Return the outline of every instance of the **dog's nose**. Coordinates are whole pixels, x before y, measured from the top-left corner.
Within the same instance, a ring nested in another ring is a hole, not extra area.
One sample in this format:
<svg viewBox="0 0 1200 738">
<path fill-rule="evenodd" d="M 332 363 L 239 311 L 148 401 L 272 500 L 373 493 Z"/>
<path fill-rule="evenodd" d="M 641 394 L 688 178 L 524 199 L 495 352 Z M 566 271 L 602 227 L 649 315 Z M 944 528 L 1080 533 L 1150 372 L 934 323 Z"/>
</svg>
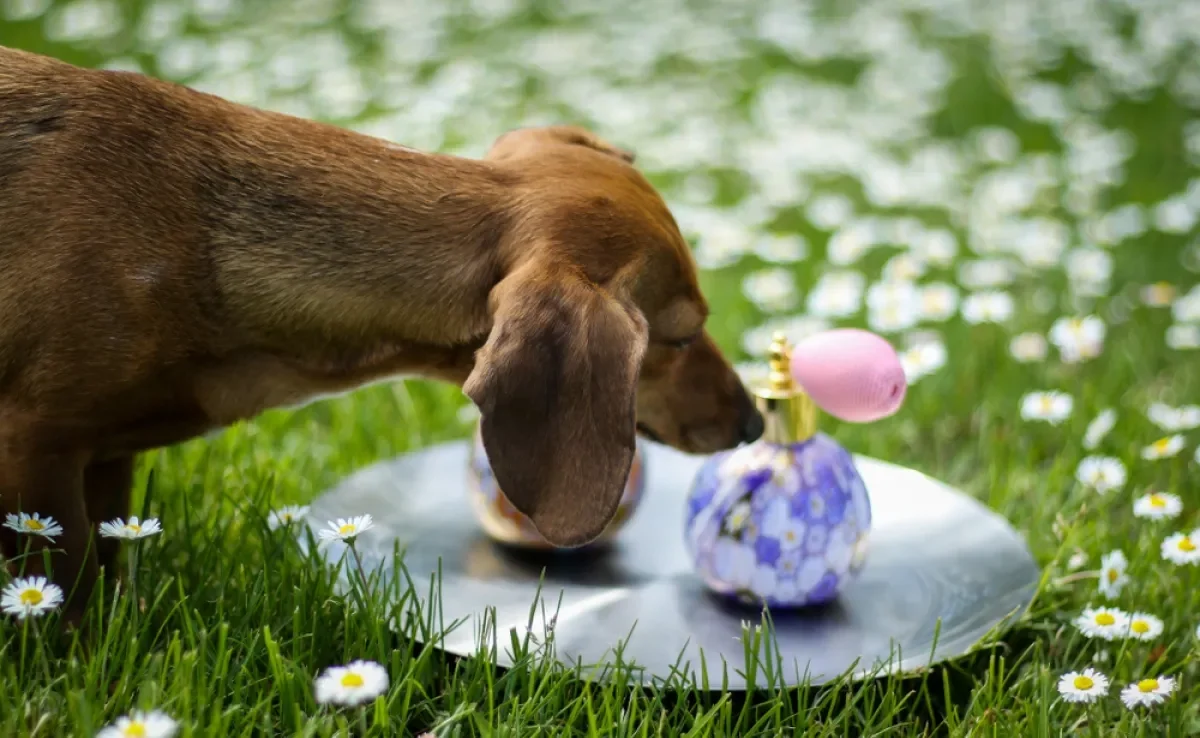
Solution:
<svg viewBox="0 0 1200 738">
<path fill-rule="evenodd" d="M 765 426 L 764 419 L 761 413 L 755 408 L 751 406 L 742 421 L 740 431 L 741 440 L 746 443 L 751 443 L 757 440 L 762 436 Z"/>
</svg>

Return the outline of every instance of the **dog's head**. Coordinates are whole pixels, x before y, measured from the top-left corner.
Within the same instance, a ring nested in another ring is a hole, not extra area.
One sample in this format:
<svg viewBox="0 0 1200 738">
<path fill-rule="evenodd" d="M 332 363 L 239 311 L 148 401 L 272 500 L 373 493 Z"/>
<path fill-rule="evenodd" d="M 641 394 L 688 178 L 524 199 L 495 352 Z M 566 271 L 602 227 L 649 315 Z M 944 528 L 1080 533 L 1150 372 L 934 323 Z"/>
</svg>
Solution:
<svg viewBox="0 0 1200 738">
<path fill-rule="evenodd" d="M 742 383 L 705 328 L 709 307 L 700 289 L 691 253 L 664 201 L 633 165 L 634 156 L 574 126 L 516 130 L 499 138 L 485 158 L 512 177 L 513 227 L 502 247 L 506 273 L 489 296 L 494 325 L 463 389 L 480 409 L 483 442 L 500 488 L 552 545 L 577 546 L 597 537 L 612 519 L 630 469 L 637 432 L 689 453 L 713 453 L 760 437 L 763 423 Z"/>
</svg>

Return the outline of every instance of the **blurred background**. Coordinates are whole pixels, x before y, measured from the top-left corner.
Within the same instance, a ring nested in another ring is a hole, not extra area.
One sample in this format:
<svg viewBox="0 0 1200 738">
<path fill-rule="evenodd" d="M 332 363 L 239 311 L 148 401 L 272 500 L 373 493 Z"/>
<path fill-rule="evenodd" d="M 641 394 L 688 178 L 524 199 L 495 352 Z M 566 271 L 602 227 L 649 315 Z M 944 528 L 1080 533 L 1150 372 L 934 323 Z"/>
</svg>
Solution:
<svg viewBox="0 0 1200 738">
<path fill-rule="evenodd" d="M 336 123 L 420 149 L 479 156 L 502 132 L 522 125 L 579 123 L 638 154 L 638 165 L 663 192 L 692 243 L 713 307 L 712 331 L 750 377 L 774 329 L 798 338 L 827 326 L 861 325 L 883 333 L 902 351 L 912 383 L 907 410 L 880 431 L 846 429 L 851 447 L 924 466 L 989 496 L 996 479 L 980 480 L 971 470 L 998 440 L 1031 472 L 1057 448 L 1045 439 L 1013 437 L 1019 395 L 1039 385 L 1078 387 L 1078 430 L 1088 421 L 1083 405 L 1179 398 L 1194 390 L 1196 382 L 1181 372 L 1200 344 L 1200 245 L 1194 240 L 1200 209 L 1200 3 L 1187 0 L 876 0 L 869 2 L 654 0 L 300 0 L 239 3 L 231 0 L 0 0 L 0 42 L 90 66 L 136 70 L 256 106 Z M 417 382 L 327 403 L 274 421 L 271 447 L 305 448 L 295 479 L 302 490 L 377 456 L 465 431 L 472 412 L 456 390 Z M 1133 324 L 1109 351 L 1113 330 Z M 347 434 L 361 442 L 335 451 Z"/>
</svg>

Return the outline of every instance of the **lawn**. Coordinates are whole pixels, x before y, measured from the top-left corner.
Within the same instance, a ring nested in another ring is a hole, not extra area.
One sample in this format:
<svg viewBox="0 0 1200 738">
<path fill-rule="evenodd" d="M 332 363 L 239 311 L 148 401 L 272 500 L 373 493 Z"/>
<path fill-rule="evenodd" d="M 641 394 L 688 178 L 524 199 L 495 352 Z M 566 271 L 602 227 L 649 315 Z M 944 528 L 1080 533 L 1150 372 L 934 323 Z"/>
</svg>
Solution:
<svg viewBox="0 0 1200 738">
<path fill-rule="evenodd" d="M 108 592 L 94 614 L 100 638 L 90 646 L 58 636 L 55 618 L 0 618 L 0 736 L 90 736 L 132 710 L 162 710 L 184 736 L 335 735 L 537 736 L 1184 735 L 1200 733 L 1200 565 L 1186 534 L 1200 527 L 1200 176 L 1200 5 L 1188 1 L 898 0 L 844 3 L 791 0 L 456 0 L 423 4 L 386 0 L 73 0 L 0 0 L 0 43 L 55 55 L 82 65 L 136 69 L 245 102 L 346 125 L 415 147 L 479 156 L 497 135 L 520 124 L 578 122 L 637 152 L 639 165 L 664 193 L 694 243 L 718 341 L 750 375 L 774 329 L 798 337 L 827 326 L 869 326 L 902 349 L 912 384 L 903 411 L 877 425 L 825 425 L 846 447 L 942 478 L 1008 518 L 1025 536 L 1046 578 L 1032 609 L 999 643 L 957 663 L 902 677 L 788 690 L 762 679 L 748 695 L 701 693 L 680 683 L 646 691 L 621 678 L 590 684 L 544 657 L 547 645 L 523 643 L 518 668 L 500 672 L 483 658 L 449 659 L 420 645 L 438 638 L 436 623 L 391 632 L 386 593 L 343 593 L 332 571 L 301 551 L 293 532 L 268 525 L 270 511 L 310 501 L 347 474 L 372 462 L 472 432 L 471 408 L 456 389 L 417 380 L 375 387 L 296 410 L 272 412 L 217 435 L 144 456 L 133 513 L 161 520 L 162 532 L 132 545 L 137 594 Z M 384 696 L 357 710 L 319 704 L 314 689 L 321 671 L 359 659 L 381 663 L 390 681 Z M 1059 689 L 1088 667 L 1107 677 L 1103 696 L 1073 703 Z M 1085 620 L 1103 606 L 1147 624 L 1107 639 Z M 1129 708 L 1121 691 L 1154 678 L 1163 699 Z"/>
</svg>

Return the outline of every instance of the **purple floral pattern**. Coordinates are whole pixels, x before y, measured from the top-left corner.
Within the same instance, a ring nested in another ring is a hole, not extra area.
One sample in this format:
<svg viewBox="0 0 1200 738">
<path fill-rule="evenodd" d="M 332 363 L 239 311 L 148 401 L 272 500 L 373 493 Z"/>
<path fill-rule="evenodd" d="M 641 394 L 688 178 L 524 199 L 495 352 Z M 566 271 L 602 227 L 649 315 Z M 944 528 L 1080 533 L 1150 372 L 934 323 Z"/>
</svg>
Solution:
<svg viewBox="0 0 1200 738">
<path fill-rule="evenodd" d="M 487 458 L 480 431 L 477 426 L 469 454 L 468 467 L 468 498 L 479 522 L 489 536 L 504 543 L 542 549 L 553 548 L 537 532 L 531 521 L 516 509 L 500 490 Z M 638 439 L 631 471 L 614 519 L 595 543 L 610 540 L 624 525 L 633 514 L 643 498 L 645 479 L 645 464 L 643 443 Z"/>
<path fill-rule="evenodd" d="M 698 574 L 710 589 L 744 602 L 782 608 L 821 604 L 834 599 L 843 584 L 863 566 L 871 517 L 868 493 L 849 453 L 827 435 L 819 433 L 807 441 L 787 446 L 761 442 L 712 455 L 699 471 L 689 495 L 686 517 L 686 542 Z"/>
</svg>

